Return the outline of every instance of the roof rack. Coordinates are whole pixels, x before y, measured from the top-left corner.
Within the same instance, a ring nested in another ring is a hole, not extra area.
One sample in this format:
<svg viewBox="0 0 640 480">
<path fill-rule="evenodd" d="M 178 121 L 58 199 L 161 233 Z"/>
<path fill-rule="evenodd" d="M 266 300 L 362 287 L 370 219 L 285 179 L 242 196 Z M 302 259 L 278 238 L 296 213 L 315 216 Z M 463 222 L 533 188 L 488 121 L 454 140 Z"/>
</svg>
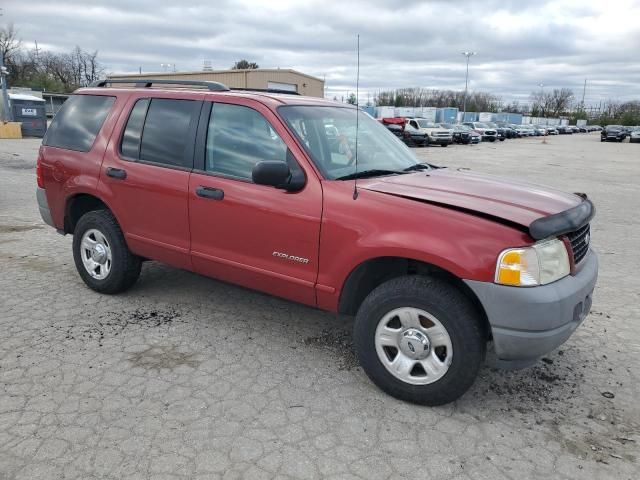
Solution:
<svg viewBox="0 0 640 480">
<path fill-rule="evenodd" d="M 233 91 L 247 91 L 251 92 L 252 91 L 256 92 L 271 93 L 285 94 L 296 95 L 300 95 L 300 93 L 292 91 L 280 89 L 272 89 L 266 88 L 268 89 L 252 88 L 234 88 L 236 87 L 230 89 Z"/>
<path fill-rule="evenodd" d="M 229 91 L 230 89 L 225 85 L 221 83 L 212 81 L 186 80 L 149 79 L 106 79 L 102 80 L 96 81 L 89 86 L 94 87 L 105 87 L 110 84 L 134 84 L 138 87 L 146 88 L 150 88 L 155 84 L 172 85 L 198 86 L 207 88 L 211 91 Z"/>
</svg>

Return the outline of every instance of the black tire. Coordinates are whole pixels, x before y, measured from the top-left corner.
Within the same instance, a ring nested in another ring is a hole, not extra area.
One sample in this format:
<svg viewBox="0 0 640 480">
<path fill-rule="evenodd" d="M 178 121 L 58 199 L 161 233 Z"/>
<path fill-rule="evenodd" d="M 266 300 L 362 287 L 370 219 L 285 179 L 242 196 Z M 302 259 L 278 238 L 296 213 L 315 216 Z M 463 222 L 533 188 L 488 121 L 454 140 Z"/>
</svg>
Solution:
<svg viewBox="0 0 640 480">
<path fill-rule="evenodd" d="M 443 143 L 445 144 L 441 144 L 441 147 L 448 147 L 449 144 L 447 143 Z"/>
<path fill-rule="evenodd" d="M 73 253 L 76 269 L 87 286 L 98 292 L 106 294 L 115 294 L 127 290 L 137 281 L 141 270 L 141 259 L 130 251 L 127 245 L 122 232 L 114 216 L 107 210 L 96 210 L 84 214 L 77 223 L 74 231 L 73 244 Z M 102 233 L 109 243 L 112 255 L 111 269 L 105 279 L 99 279 L 92 277 L 84 266 L 81 255 L 81 243 L 83 234 L 91 229 L 95 229 Z"/>
<path fill-rule="evenodd" d="M 606 140 L 602 138 L 600 140 L 601 142 L 605 142 Z"/>
<path fill-rule="evenodd" d="M 376 385 L 390 395 L 399 399 L 418 404 L 432 406 L 442 405 L 454 401 L 464 394 L 472 385 L 484 360 L 486 349 L 486 336 L 483 329 L 480 315 L 465 295 L 453 286 L 440 280 L 422 276 L 407 276 L 393 279 L 381 284 L 368 295 L 360 307 L 356 316 L 354 327 L 354 344 L 359 361 L 365 372 Z M 379 359 L 375 345 L 375 333 L 380 320 L 389 312 L 400 307 L 410 307 L 422 309 L 436 317 L 445 328 L 450 337 L 453 353 L 451 365 L 443 377 L 430 384 L 416 385 L 402 381 L 389 372 Z"/>
</svg>

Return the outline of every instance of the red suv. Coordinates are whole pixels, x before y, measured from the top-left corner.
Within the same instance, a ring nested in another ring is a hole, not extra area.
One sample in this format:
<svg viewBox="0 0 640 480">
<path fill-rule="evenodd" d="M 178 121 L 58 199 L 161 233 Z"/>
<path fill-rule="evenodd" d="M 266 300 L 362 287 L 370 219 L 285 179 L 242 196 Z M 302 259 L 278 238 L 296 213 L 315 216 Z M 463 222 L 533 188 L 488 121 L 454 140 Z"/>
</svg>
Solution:
<svg viewBox="0 0 640 480">
<path fill-rule="evenodd" d="M 565 342 L 589 312 L 598 269 L 596 254 L 589 248 L 590 223 L 595 211 L 588 197 L 479 174 L 449 170 L 418 162 L 409 149 L 383 126 L 356 108 L 321 99 L 265 92 L 233 91 L 215 82 L 195 82 L 171 89 L 149 79 L 134 87 L 107 80 L 77 91 L 56 115 L 40 149 L 37 170 L 37 199 L 43 220 L 63 234 L 73 234 L 73 255 L 78 272 L 89 288 L 112 295 L 134 285 L 144 260 L 154 260 L 329 311 L 355 315 L 354 339 L 358 357 L 367 375 L 383 390 L 401 399 L 429 405 L 445 404 L 459 397 L 472 385 L 489 345 L 504 365 L 526 366 Z"/>
</svg>

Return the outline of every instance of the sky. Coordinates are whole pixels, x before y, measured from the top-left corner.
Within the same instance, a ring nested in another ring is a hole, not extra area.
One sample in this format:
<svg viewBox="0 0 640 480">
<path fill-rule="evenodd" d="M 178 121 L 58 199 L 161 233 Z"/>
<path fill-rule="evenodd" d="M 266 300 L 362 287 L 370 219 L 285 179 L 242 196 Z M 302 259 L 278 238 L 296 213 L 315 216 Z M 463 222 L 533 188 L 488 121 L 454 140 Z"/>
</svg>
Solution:
<svg viewBox="0 0 640 480">
<path fill-rule="evenodd" d="M 478 52 L 469 61 L 469 89 L 494 93 L 506 101 L 528 101 L 533 90 L 568 87 L 574 91 L 577 100 L 581 100 L 585 78 L 587 82 L 585 104 L 595 105 L 602 101 L 640 99 L 640 0 L 434 0 L 430 1 L 396 0 L 348 1 L 315 0 L 279 1 L 176 0 L 102 1 L 79 0 L 2 0 L 0 24 L 14 23 L 26 48 L 34 48 L 36 40 L 40 49 L 61 52 L 71 50 L 76 44 L 88 51 L 99 50 L 99 59 L 110 73 L 163 71 L 163 64 L 173 64 L 178 71 L 200 71 L 206 59 L 214 69 L 227 69 L 240 59 L 252 61 L 265 68 L 292 68 L 326 80 L 326 96 L 340 98 L 356 90 L 356 35 L 360 35 L 360 103 L 380 90 L 407 87 L 464 90 L 465 80 L 465 51 Z"/>
</svg>

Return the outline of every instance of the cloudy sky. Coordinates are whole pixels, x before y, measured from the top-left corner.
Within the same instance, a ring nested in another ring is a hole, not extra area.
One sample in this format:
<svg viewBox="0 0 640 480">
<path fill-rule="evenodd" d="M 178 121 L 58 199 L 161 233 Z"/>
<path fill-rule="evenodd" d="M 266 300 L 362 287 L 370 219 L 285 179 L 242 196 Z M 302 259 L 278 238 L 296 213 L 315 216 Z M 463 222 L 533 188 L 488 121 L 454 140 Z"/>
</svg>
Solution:
<svg viewBox="0 0 640 480">
<path fill-rule="evenodd" d="M 640 99 L 640 0 L 487 0 L 415 1 L 411 0 L 331 1 L 302 0 L 238 1 L 214 0 L 115 0 L 105 1 L 77 0 L 3 0 L 1 23 L 13 22 L 27 48 L 37 41 L 40 49 L 65 52 L 78 45 L 87 50 L 98 49 L 100 61 L 113 73 L 162 71 L 161 63 L 174 64 L 179 71 L 200 70 L 205 59 L 215 68 L 227 68 L 243 57 L 264 67 L 292 68 L 326 79 L 328 96 L 341 96 L 355 89 L 356 33 L 361 37 L 361 100 L 380 89 L 417 86 L 432 88 L 464 89 L 465 64 L 463 50 L 476 51 L 469 69 L 470 89 L 494 92 L 508 101 L 515 99 L 526 101 L 541 82 L 546 88 L 570 87 L 580 99 L 584 82 L 587 78 L 586 104 L 596 104 L 602 100 Z"/>
</svg>

